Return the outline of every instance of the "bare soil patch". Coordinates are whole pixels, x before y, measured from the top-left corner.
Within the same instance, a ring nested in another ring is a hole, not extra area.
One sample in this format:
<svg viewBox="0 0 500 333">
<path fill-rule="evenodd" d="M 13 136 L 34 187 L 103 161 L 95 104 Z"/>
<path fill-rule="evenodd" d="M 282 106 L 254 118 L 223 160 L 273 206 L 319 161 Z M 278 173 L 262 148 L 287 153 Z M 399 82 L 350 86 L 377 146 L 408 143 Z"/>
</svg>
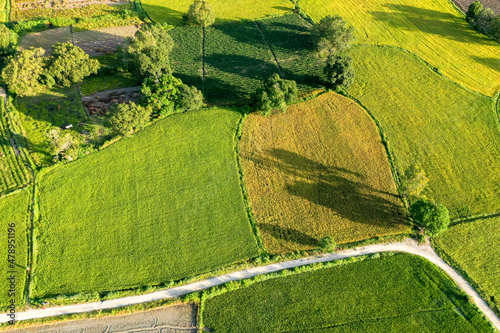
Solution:
<svg viewBox="0 0 500 333">
<path fill-rule="evenodd" d="M 116 47 L 124 42 L 125 38 L 130 36 L 134 36 L 136 32 L 140 29 L 140 25 L 131 25 L 133 26 L 128 26 L 105 28 L 101 29 L 76 32 L 73 33 L 73 41 L 74 45 L 78 46 L 91 56 L 96 56 L 113 53 L 116 51 Z"/>
<path fill-rule="evenodd" d="M 89 332 L 126 333 L 141 332 L 146 333 L 150 332 L 189 333 L 197 333 L 196 320 L 197 306 L 194 304 L 180 304 L 143 312 L 95 319 L 88 319 L 69 321 L 56 324 L 43 325 L 5 331 L 7 333 L 58 333 Z"/>
<path fill-rule="evenodd" d="M 130 101 L 138 102 L 140 93 L 140 87 L 133 87 L 129 88 L 125 88 L 109 90 L 100 92 L 90 95 L 82 97 L 82 102 L 86 108 L 87 112 L 90 116 L 103 116 L 107 114 L 109 108 L 112 104 L 119 103 L 126 103 Z"/>
<path fill-rule="evenodd" d="M 72 36 L 71 29 L 68 25 L 68 27 L 57 28 L 35 33 L 27 34 L 22 40 L 19 48 L 21 51 L 29 48 L 30 47 L 39 47 L 45 49 L 46 53 L 51 52 L 51 46 L 59 42 L 61 43 L 70 42 L 72 41 Z"/>
</svg>

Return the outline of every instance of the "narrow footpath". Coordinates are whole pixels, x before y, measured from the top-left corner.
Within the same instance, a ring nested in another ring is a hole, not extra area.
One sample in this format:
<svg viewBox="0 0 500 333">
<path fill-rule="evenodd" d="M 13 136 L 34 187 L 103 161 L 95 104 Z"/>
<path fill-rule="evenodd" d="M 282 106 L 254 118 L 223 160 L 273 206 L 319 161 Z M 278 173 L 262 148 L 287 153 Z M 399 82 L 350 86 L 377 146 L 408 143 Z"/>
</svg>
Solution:
<svg viewBox="0 0 500 333">
<path fill-rule="evenodd" d="M 464 278 L 457 273 L 437 255 L 430 245 L 419 245 L 413 240 L 408 239 L 404 242 L 378 244 L 322 255 L 251 268 L 192 283 L 185 285 L 143 295 L 133 296 L 99 302 L 32 310 L 16 313 L 17 320 L 24 320 L 78 313 L 117 308 L 140 303 L 150 302 L 163 299 L 176 298 L 189 293 L 209 288 L 229 282 L 253 277 L 257 275 L 269 273 L 300 266 L 321 262 L 327 262 L 357 256 L 389 251 L 405 252 L 423 257 L 441 268 L 448 275 L 463 289 L 491 322 L 500 332 L 500 319 L 488 306 L 474 290 Z M 0 322 L 6 322 L 10 319 L 3 313 L 0 317 Z"/>
</svg>

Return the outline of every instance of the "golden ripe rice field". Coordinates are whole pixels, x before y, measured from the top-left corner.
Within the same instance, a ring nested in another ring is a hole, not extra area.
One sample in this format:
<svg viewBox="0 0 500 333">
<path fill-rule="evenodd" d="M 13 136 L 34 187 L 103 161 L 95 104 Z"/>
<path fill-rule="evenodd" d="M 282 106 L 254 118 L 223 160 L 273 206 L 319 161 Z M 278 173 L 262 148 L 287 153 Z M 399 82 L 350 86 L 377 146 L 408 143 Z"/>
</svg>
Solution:
<svg viewBox="0 0 500 333">
<path fill-rule="evenodd" d="M 291 106 L 285 114 L 277 114 L 267 118 L 252 113 L 246 121 L 241 142 L 242 160 L 250 202 L 266 247 L 270 253 L 278 253 L 317 248 L 322 237 L 333 236 L 340 244 L 380 236 L 403 233 L 409 230 L 409 226 L 404 222 L 403 207 L 396 190 L 389 163 L 376 126 L 365 111 L 351 100 L 333 93 L 326 93 L 312 100 Z"/>
</svg>

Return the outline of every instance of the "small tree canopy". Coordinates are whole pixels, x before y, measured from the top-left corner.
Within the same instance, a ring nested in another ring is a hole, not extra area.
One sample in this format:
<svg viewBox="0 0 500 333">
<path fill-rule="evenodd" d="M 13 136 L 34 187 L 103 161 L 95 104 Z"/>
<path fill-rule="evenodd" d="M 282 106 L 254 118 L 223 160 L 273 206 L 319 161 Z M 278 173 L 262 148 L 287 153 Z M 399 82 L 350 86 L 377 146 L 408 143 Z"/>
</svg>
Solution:
<svg viewBox="0 0 500 333">
<path fill-rule="evenodd" d="M 450 221 L 449 213 L 447 209 L 443 206 L 426 199 L 420 199 L 413 203 L 410 208 L 410 212 L 413 217 L 413 219 L 423 227 L 429 235 L 436 236 L 443 232 L 448 228 Z"/>
<path fill-rule="evenodd" d="M 17 34 L 13 31 L 3 24 L 0 24 L 0 53 L 1 55 L 5 55 L 13 53 L 15 51 L 15 47 L 17 36 Z"/>
<path fill-rule="evenodd" d="M 213 8 L 209 2 L 202 0 L 196 0 L 189 8 L 187 15 L 187 23 L 191 25 L 206 27 L 214 23 L 215 19 L 215 16 Z"/>
<path fill-rule="evenodd" d="M 346 21 L 339 15 L 333 16 L 326 16 L 317 24 L 312 27 L 311 34 L 314 43 L 320 56 L 327 56 L 339 53 L 348 48 L 355 41 L 354 29 L 352 26 L 348 26 Z"/>
<path fill-rule="evenodd" d="M 90 59 L 89 55 L 84 52 L 81 48 L 68 42 L 69 43 L 58 43 L 52 46 L 52 53 L 48 60 L 48 64 L 44 73 L 46 77 L 52 77 L 57 84 L 65 86 L 69 86 L 75 82 L 80 82 L 87 76 L 91 74 L 96 74 L 100 66 L 99 60 L 94 59 Z"/>
<path fill-rule="evenodd" d="M 483 8 L 474 18 L 471 23 L 473 28 L 480 33 L 485 34 L 490 34 L 493 26 L 495 15 L 493 11 L 489 8 Z"/>
<path fill-rule="evenodd" d="M 46 59 L 44 56 L 45 50 L 41 48 L 32 48 L 24 50 L 12 57 L 10 57 L 6 66 L 2 72 L 2 78 L 7 85 L 9 90 L 19 96 L 32 96 L 42 91 L 44 87 L 40 82 L 42 72 L 43 72 Z"/>
<path fill-rule="evenodd" d="M 333 252 L 335 251 L 337 246 L 336 242 L 333 237 L 326 237 L 322 238 L 320 243 L 321 249 L 325 252 Z"/>
<path fill-rule="evenodd" d="M 203 96 L 202 92 L 193 86 L 189 86 L 182 84 L 179 88 L 178 98 L 176 99 L 177 105 L 178 110 L 193 111 L 200 109 L 203 105 Z"/>
<path fill-rule="evenodd" d="M 151 113 L 151 108 L 147 107 L 143 107 L 135 104 L 133 101 L 127 104 L 124 103 L 111 105 L 110 109 L 111 116 L 109 121 L 112 129 L 118 134 L 123 136 L 131 134 L 134 131 L 141 129 L 144 125 L 148 123 Z"/>
<path fill-rule="evenodd" d="M 260 112 L 263 115 L 267 116 L 274 110 L 278 109 L 285 113 L 288 103 L 290 103 L 297 98 L 298 91 L 296 82 L 292 80 L 287 80 L 281 79 L 279 75 L 275 73 L 265 80 L 263 87 L 257 91 L 255 99 L 256 99 L 256 107 Z"/>
<path fill-rule="evenodd" d="M 481 1 L 475 1 L 469 5 L 468 10 L 466 14 L 466 18 L 467 22 L 472 22 L 473 20 L 479 13 L 483 8 L 483 5 L 479 2 Z"/>
<path fill-rule="evenodd" d="M 354 81 L 355 75 L 354 70 L 352 64 L 353 61 L 351 57 L 345 56 L 340 56 L 331 54 L 328 57 L 324 70 L 327 79 L 327 83 L 334 86 L 338 87 L 342 87 L 346 89 L 350 87 Z"/>
<path fill-rule="evenodd" d="M 406 170 L 404 175 L 402 184 L 403 190 L 403 196 L 412 199 L 421 197 L 423 191 L 426 187 L 429 181 L 423 169 L 418 166 L 412 165 Z"/>
<path fill-rule="evenodd" d="M 136 33 L 134 39 L 128 39 L 125 44 L 125 48 L 121 52 L 125 66 L 129 68 L 132 72 L 141 77 L 159 77 L 162 75 L 168 75 L 172 73 L 170 65 L 169 54 L 173 47 L 174 42 L 170 35 L 159 25 L 145 24 Z"/>
</svg>

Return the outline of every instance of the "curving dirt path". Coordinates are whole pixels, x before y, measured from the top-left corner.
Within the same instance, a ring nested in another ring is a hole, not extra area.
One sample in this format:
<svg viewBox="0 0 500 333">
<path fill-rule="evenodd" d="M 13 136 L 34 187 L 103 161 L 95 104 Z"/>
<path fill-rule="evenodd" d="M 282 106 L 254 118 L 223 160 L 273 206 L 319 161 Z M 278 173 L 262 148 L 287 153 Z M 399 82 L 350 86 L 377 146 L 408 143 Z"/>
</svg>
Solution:
<svg viewBox="0 0 500 333">
<path fill-rule="evenodd" d="M 32 310 L 17 313 L 16 320 L 34 319 L 68 314 L 94 311 L 121 307 L 141 303 L 149 302 L 167 298 L 176 298 L 194 291 L 205 289 L 231 281 L 249 278 L 257 275 L 279 271 L 285 269 L 321 262 L 325 262 L 343 259 L 350 257 L 382 252 L 395 251 L 410 253 L 425 258 L 438 266 L 448 274 L 470 297 L 497 329 L 500 330 L 500 319 L 496 315 L 473 289 L 466 280 L 457 273 L 437 255 L 430 245 L 419 245 L 414 241 L 409 239 L 404 242 L 378 244 L 322 255 L 256 267 L 215 277 L 181 286 L 147 294 L 91 303 Z M 5 322 L 9 320 L 6 314 L 1 314 L 0 322 Z"/>
</svg>

